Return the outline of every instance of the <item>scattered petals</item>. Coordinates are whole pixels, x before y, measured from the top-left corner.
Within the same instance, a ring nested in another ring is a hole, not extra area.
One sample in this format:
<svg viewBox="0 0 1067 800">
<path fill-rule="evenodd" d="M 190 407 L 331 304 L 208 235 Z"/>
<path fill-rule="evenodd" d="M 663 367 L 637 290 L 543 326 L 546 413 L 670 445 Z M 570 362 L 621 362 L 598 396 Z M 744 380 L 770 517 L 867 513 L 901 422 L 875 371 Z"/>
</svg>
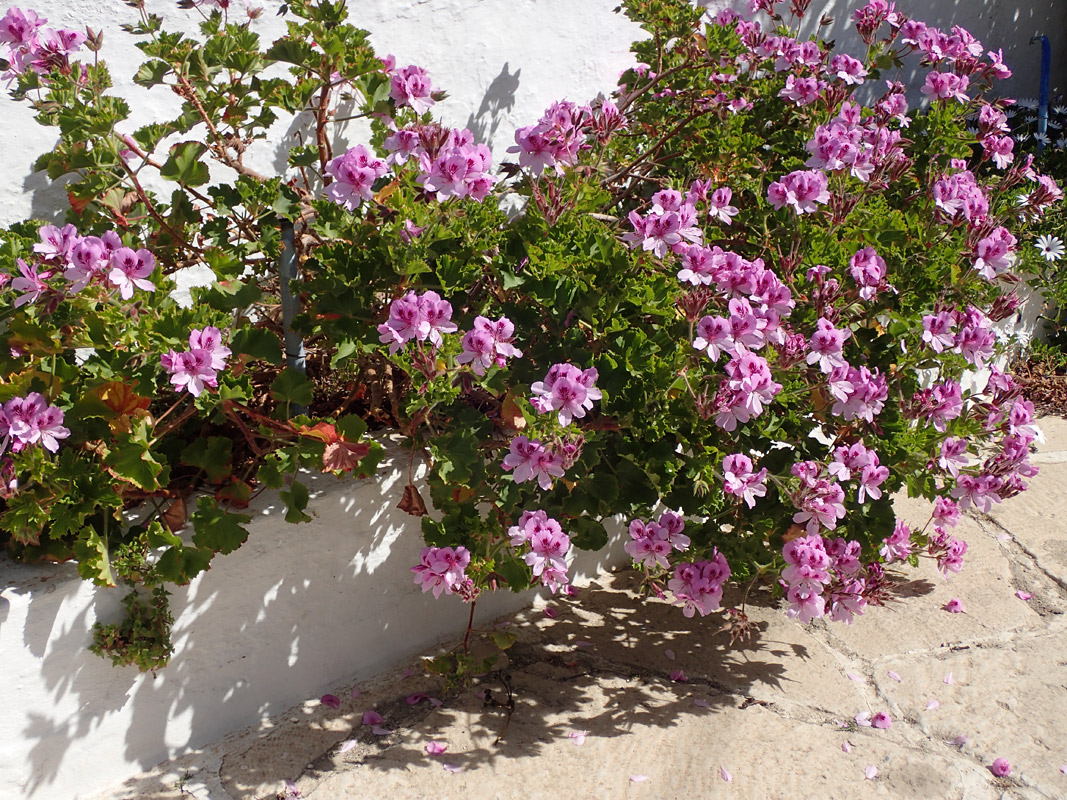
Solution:
<svg viewBox="0 0 1067 800">
<path fill-rule="evenodd" d="M 409 705 L 416 705 L 423 700 L 429 699 L 428 695 L 424 693 L 414 693 L 406 697 L 406 703 Z"/>
<path fill-rule="evenodd" d="M 435 708 L 443 706 L 443 701 L 441 699 L 434 697 L 430 697 L 429 700 L 430 704 Z"/>
<path fill-rule="evenodd" d="M 664 656 L 669 660 L 674 661 L 676 657 L 675 652 L 671 649 L 666 649 L 664 652 Z"/>
<path fill-rule="evenodd" d="M 688 679 L 687 676 L 683 670 L 679 669 L 680 670 L 675 670 L 670 673 L 670 680 L 676 682 L 687 682 Z"/>
<path fill-rule="evenodd" d="M 320 699 L 322 704 L 333 709 L 339 708 L 340 704 L 340 700 L 337 696 L 330 694 L 324 694 Z"/>
<path fill-rule="evenodd" d="M 288 799 L 289 798 L 297 798 L 301 797 L 301 792 L 294 781 L 286 780 L 284 783 Z"/>
<path fill-rule="evenodd" d="M 376 725 L 372 727 L 372 733 L 377 736 L 384 736 L 393 733 L 393 731 L 382 726 Z"/>
<path fill-rule="evenodd" d="M 577 587 L 570 583 L 564 590 L 565 594 L 570 597 L 575 597 L 579 595 L 580 591 Z"/>
<path fill-rule="evenodd" d="M 430 741 L 425 746 L 426 753 L 432 756 L 442 755 L 447 749 L 447 744 L 442 742 L 434 741 Z"/>
<path fill-rule="evenodd" d="M 543 609 L 543 613 L 546 618 L 553 619 L 557 618 L 558 612 L 554 607 L 547 606 Z"/>
<path fill-rule="evenodd" d="M 1067 774 L 1067 764 L 1063 764 L 1059 769 L 1060 773 Z"/>
<path fill-rule="evenodd" d="M 847 677 L 851 680 L 855 682 L 864 682 L 865 679 L 861 676 L 854 673 L 847 673 Z"/>
<path fill-rule="evenodd" d="M 645 775 L 636 774 L 630 776 L 630 782 L 637 783 L 641 783 L 645 782 L 649 780 L 649 776 Z"/>
<path fill-rule="evenodd" d="M 702 698 L 694 698 L 693 702 L 695 706 L 702 708 L 708 708 L 709 704 L 707 700 Z"/>
<path fill-rule="evenodd" d="M 459 773 L 465 771 L 465 766 L 460 765 L 456 765 L 448 763 L 443 763 L 442 765 L 447 772 L 454 773 Z"/>
<path fill-rule="evenodd" d="M 958 598 L 951 598 L 943 607 L 943 609 L 951 613 L 965 613 L 962 603 Z"/>
<path fill-rule="evenodd" d="M 383 717 L 377 712 L 373 710 L 367 710 L 362 717 L 362 725 L 366 726 L 377 725 L 383 722 Z"/>
<path fill-rule="evenodd" d="M 953 685 L 955 681 L 954 680 L 953 673 L 949 672 L 943 680 L 946 685 Z"/>
<path fill-rule="evenodd" d="M 873 728 L 887 730 L 892 726 L 893 722 L 892 718 L 888 712 L 880 711 L 873 715 L 870 723 Z"/>
<path fill-rule="evenodd" d="M 950 743 L 955 746 L 962 746 L 966 744 L 971 740 L 965 735 L 960 735 L 953 739 Z"/>
<path fill-rule="evenodd" d="M 899 683 L 903 680 L 900 675 L 892 670 L 888 670 L 887 674 L 889 678 Z"/>
<path fill-rule="evenodd" d="M 732 774 L 728 771 L 724 767 L 720 766 L 720 776 L 724 782 L 732 782 L 733 778 Z"/>
<path fill-rule="evenodd" d="M 878 773 L 877 767 L 873 765 L 867 765 L 864 771 L 866 781 L 867 780 L 874 780 Z"/>
<path fill-rule="evenodd" d="M 940 705 L 939 701 L 935 699 L 930 699 L 926 705 L 925 710 L 929 711 L 938 708 Z"/>
<path fill-rule="evenodd" d="M 343 754 L 355 748 L 357 743 L 355 740 L 351 739 L 343 742 L 339 749 L 339 753 Z"/>
<path fill-rule="evenodd" d="M 1013 537 L 1009 534 L 1005 533 L 997 534 L 997 539 L 1000 541 L 1010 541 Z"/>
<path fill-rule="evenodd" d="M 358 685 L 351 688 L 350 696 L 357 699 L 361 697 L 361 690 Z"/>
<path fill-rule="evenodd" d="M 579 640 L 575 642 L 575 648 L 586 648 L 595 647 L 594 643 L 590 642 L 586 640 Z"/>
<path fill-rule="evenodd" d="M 1021 590 L 1015 592 L 1015 596 L 1021 600 L 1025 601 L 1029 600 L 1033 597 L 1032 593 Z"/>
<path fill-rule="evenodd" d="M 990 772 L 994 775 L 1000 777 L 1007 777 L 1011 772 L 1011 764 L 1005 758 L 996 758 L 989 767 Z"/>
<path fill-rule="evenodd" d="M 843 740 L 841 744 L 841 748 L 843 752 L 847 753 L 851 753 L 852 747 L 851 743 L 847 740 Z"/>
<path fill-rule="evenodd" d="M 871 727 L 871 713 L 867 710 L 856 715 L 854 719 L 857 725 L 864 727 Z"/>
<path fill-rule="evenodd" d="M 402 679 L 406 679 L 414 675 L 415 671 L 413 667 L 408 667 L 401 673 L 400 678 Z"/>
<path fill-rule="evenodd" d="M 589 731 L 581 730 L 583 731 L 573 731 L 568 734 L 568 738 L 572 739 L 574 744 L 577 746 L 582 746 Z"/>
</svg>

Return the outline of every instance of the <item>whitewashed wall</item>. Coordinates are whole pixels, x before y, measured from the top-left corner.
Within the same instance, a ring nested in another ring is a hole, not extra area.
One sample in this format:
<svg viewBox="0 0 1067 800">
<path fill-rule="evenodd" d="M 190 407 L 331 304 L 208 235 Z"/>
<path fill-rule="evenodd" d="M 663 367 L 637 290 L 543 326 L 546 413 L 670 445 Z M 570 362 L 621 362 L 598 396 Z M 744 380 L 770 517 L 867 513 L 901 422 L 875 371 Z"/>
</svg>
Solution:
<svg viewBox="0 0 1067 800">
<path fill-rule="evenodd" d="M 208 571 L 172 594 L 175 652 L 169 666 L 154 676 L 129 667 L 119 668 L 88 652 L 93 622 L 118 620 L 123 590 L 96 590 L 78 577 L 73 565 L 29 567 L 0 559 L 0 654 L 0 799 L 62 800 L 84 799 L 142 770 L 343 685 L 365 679 L 447 637 L 461 635 L 469 610 L 457 597 L 423 594 L 409 573 L 423 547 L 419 520 L 397 509 L 408 469 L 408 452 L 392 446 L 377 478 L 346 482 L 327 475 L 312 479 L 311 524 L 289 525 L 270 501 L 256 501 L 250 539 L 236 553 L 217 557 Z M 600 554 L 579 553 L 571 570 L 577 584 L 623 558 L 619 525 L 613 544 Z M 479 599 L 475 625 L 529 604 L 535 595 L 500 592 Z"/>
</svg>

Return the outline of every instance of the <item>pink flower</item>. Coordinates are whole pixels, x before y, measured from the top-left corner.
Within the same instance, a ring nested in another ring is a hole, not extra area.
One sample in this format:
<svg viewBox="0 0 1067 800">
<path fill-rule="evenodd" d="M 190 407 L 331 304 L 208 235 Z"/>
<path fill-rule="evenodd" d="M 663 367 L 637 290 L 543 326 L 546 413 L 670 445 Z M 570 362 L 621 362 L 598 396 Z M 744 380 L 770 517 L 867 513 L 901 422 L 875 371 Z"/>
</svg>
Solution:
<svg viewBox="0 0 1067 800">
<path fill-rule="evenodd" d="M 602 393 L 594 385 L 598 375 L 596 368 L 590 368 L 583 371 L 568 363 L 559 363 L 551 367 L 544 380 L 533 383 L 531 389 L 534 395 L 530 402 L 538 413 L 558 412 L 559 425 L 568 426 L 574 418 L 583 418 L 588 410 L 592 409 L 594 401 L 601 399 Z"/>
<path fill-rule="evenodd" d="M 508 357 L 522 357 L 522 352 L 514 347 L 514 325 L 505 316 L 494 322 L 480 315 L 474 322 L 474 329 L 465 334 L 462 341 L 463 352 L 456 359 L 457 363 L 470 363 L 472 370 L 478 375 L 484 375 L 487 369 L 493 366 L 504 366 Z"/>
<path fill-rule="evenodd" d="M 435 102 L 432 96 L 433 88 L 427 73 L 424 69 L 415 65 L 409 65 L 393 72 L 390 83 L 390 96 L 398 106 L 409 106 L 420 116 L 426 112 Z"/>
<path fill-rule="evenodd" d="M 962 602 L 957 598 L 953 598 L 946 602 L 943 609 L 951 613 L 965 613 Z"/>
<path fill-rule="evenodd" d="M 29 303 L 35 303 L 43 292 L 49 291 L 45 279 L 51 276 L 51 272 L 38 273 L 39 266 L 36 262 L 29 266 L 21 258 L 17 258 L 16 263 L 20 274 L 11 281 L 12 290 L 26 292 L 15 299 L 14 305 L 16 308 Z"/>
<path fill-rule="evenodd" d="M 466 580 L 465 569 L 470 561 L 470 552 L 464 547 L 460 546 L 455 548 L 449 547 L 442 548 L 432 547 L 423 548 L 420 557 L 420 563 L 410 569 L 414 574 L 414 583 L 421 584 L 423 593 L 432 590 L 435 598 L 439 598 L 442 593 L 451 594 Z"/>
<path fill-rule="evenodd" d="M 719 221 L 728 226 L 731 224 L 733 218 L 739 213 L 738 209 L 730 204 L 732 197 L 732 190 L 728 187 L 721 187 L 714 191 L 709 202 L 709 216 L 719 219 Z"/>
<path fill-rule="evenodd" d="M 810 365 L 818 364 L 821 371 L 828 374 L 836 367 L 847 366 L 842 354 L 844 342 L 850 337 L 851 331 L 847 329 L 836 329 L 828 319 L 820 318 L 817 322 L 817 329 L 809 341 L 810 351 L 806 358 L 806 362 Z"/>
<path fill-rule="evenodd" d="M 960 76 L 953 73 L 943 73 L 935 70 L 928 74 L 921 92 L 932 101 L 954 99 L 965 104 L 970 100 L 967 90 L 970 79 L 966 76 Z"/>
<path fill-rule="evenodd" d="M 754 507 L 756 497 L 762 497 L 766 495 L 766 487 L 764 483 L 767 472 L 765 468 L 754 474 L 752 461 L 742 453 L 725 456 L 722 467 L 724 478 L 724 492 L 744 499 L 746 505 L 750 508 Z"/>
<path fill-rule="evenodd" d="M 127 300 L 131 298 L 135 287 L 148 291 L 155 291 L 156 286 L 146 279 L 155 270 L 155 259 L 152 253 L 145 249 L 140 249 L 135 252 L 130 248 L 122 247 L 112 253 L 110 261 L 111 269 L 108 278 L 111 283 L 119 288 L 122 299 Z"/>
<path fill-rule="evenodd" d="M 668 588 L 674 595 L 676 605 L 682 606 L 683 614 L 687 617 L 693 617 L 697 611 L 702 616 L 721 607 L 722 586 L 730 577 L 731 571 L 724 556 L 713 548 L 712 559 L 693 563 L 680 563 L 675 567 L 674 574 L 668 583 Z"/>
<path fill-rule="evenodd" d="M 336 203 L 351 211 L 359 207 L 363 201 L 372 201 L 374 196 L 373 187 L 374 182 L 388 171 L 386 164 L 372 155 L 364 145 L 357 145 L 326 164 L 326 173 L 335 180 L 326 189 L 326 195 Z"/>
<path fill-rule="evenodd" d="M 992 774 L 998 777 L 1005 777 L 1011 774 L 1011 766 L 1010 762 L 1003 758 L 997 758 L 992 763 L 989 769 Z"/>
<path fill-rule="evenodd" d="M 850 56 L 843 54 L 839 54 L 831 57 L 826 70 L 826 74 L 842 81 L 848 85 L 860 85 L 864 82 L 867 72 L 862 62 Z"/>
<path fill-rule="evenodd" d="M 893 721 L 888 712 L 880 711 L 871 716 L 871 727 L 879 729 L 889 729 L 892 725 Z"/>
<path fill-rule="evenodd" d="M 522 483 L 535 478 L 544 491 L 551 489 L 553 477 L 563 477 L 564 471 L 560 457 L 544 447 L 540 440 L 530 440 L 521 435 L 514 437 L 510 445 L 510 452 L 503 458 L 502 467 L 505 471 L 514 469 L 513 476 L 516 483 Z"/>
<path fill-rule="evenodd" d="M 812 213 L 818 210 L 818 205 L 828 203 L 830 199 L 827 179 L 824 173 L 816 170 L 795 171 L 772 183 L 768 190 L 768 201 L 777 211 L 787 205 L 791 206 L 797 214 Z"/>
<path fill-rule="evenodd" d="M 217 372 L 211 366 L 212 356 L 209 351 L 197 349 L 179 353 L 172 350 L 161 356 L 161 363 L 170 376 L 170 382 L 178 392 L 185 387 L 195 398 L 207 387 L 217 387 Z"/>
</svg>

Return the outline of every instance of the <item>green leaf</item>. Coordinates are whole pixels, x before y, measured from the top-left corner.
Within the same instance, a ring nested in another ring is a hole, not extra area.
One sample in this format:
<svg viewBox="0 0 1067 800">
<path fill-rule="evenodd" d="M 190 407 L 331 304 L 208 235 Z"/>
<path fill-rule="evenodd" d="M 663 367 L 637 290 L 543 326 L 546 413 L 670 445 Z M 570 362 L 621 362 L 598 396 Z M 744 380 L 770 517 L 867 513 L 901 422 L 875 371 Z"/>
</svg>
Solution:
<svg viewBox="0 0 1067 800">
<path fill-rule="evenodd" d="M 74 555 L 78 562 L 78 573 L 84 578 L 91 581 L 96 585 L 113 587 L 117 585 L 112 571 L 107 543 L 96 530 L 90 527 L 87 531 L 87 535 L 74 543 Z"/>
<path fill-rule="evenodd" d="M 188 141 L 178 143 L 171 147 L 169 157 L 160 170 L 160 174 L 163 178 L 177 182 L 190 187 L 201 186 L 209 181 L 209 167 L 198 159 L 207 151 L 207 146 L 200 142 Z"/>
<path fill-rule="evenodd" d="M 367 426 L 363 419 L 356 415 L 346 415 L 338 419 L 335 424 L 335 428 L 339 434 L 341 434 L 346 441 L 354 442 L 359 440 L 367 430 Z"/>
<path fill-rule="evenodd" d="M 179 544 L 172 546 L 163 553 L 155 564 L 155 571 L 165 581 L 180 585 L 186 585 L 197 575 L 208 568 L 213 555 L 212 550 L 204 550 Z"/>
<path fill-rule="evenodd" d="M 279 495 L 287 506 L 285 520 L 291 523 L 310 522 L 313 518 L 303 512 L 309 501 L 309 492 L 306 486 L 298 481 L 294 481 L 289 490 L 280 490 Z"/>
<path fill-rule="evenodd" d="M 305 374 L 291 367 L 287 367 L 278 376 L 271 385 L 271 396 L 275 401 L 289 405 L 294 404 L 305 406 L 310 405 L 314 399 L 313 386 L 308 380 Z"/>
<path fill-rule="evenodd" d="M 171 70 L 170 65 L 164 61 L 156 60 L 151 60 L 142 64 L 134 78 L 134 82 L 140 85 L 148 87 L 164 83 L 164 78 Z"/>
<path fill-rule="evenodd" d="M 256 359 L 261 359 L 273 364 L 281 364 L 283 360 L 283 355 L 280 341 L 277 335 L 265 329 L 253 327 L 243 327 L 235 333 L 230 344 L 230 349 L 234 355 L 244 354 Z"/>
<path fill-rule="evenodd" d="M 229 477 L 232 471 L 232 442 L 230 438 L 214 436 L 206 439 L 198 439 L 185 448 L 181 455 L 182 463 L 203 469 L 211 483 L 221 483 Z"/>
<path fill-rule="evenodd" d="M 159 477 L 164 467 L 153 456 L 145 443 L 129 442 L 110 451 L 105 460 L 112 474 L 146 491 L 152 491 L 159 488 Z"/>
<path fill-rule="evenodd" d="M 248 531 L 243 526 L 250 522 L 251 516 L 226 512 L 219 508 L 215 501 L 208 497 L 200 497 L 197 510 L 190 518 L 194 528 L 193 541 L 199 547 L 207 550 L 226 554 L 234 551 L 247 539 Z"/>
<path fill-rule="evenodd" d="M 600 521 L 585 517 L 581 517 L 566 521 L 567 531 L 570 535 L 572 544 L 580 549 L 596 551 L 602 548 L 608 543 L 608 535 L 604 526 Z"/>
</svg>

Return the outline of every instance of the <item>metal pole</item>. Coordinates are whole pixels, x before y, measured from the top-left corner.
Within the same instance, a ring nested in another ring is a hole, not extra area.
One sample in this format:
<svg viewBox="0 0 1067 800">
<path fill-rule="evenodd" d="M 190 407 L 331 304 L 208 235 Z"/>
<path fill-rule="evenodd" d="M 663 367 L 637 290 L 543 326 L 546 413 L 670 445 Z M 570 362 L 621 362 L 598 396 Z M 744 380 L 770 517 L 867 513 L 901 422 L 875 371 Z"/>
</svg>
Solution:
<svg viewBox="0 0 1067 800">
<path fill-rule="evenodd" d="M 298 278 L 293 222 L 284 218 L 281 222 L 281 249 L 279 261 L 280 293 L 286 365 L 302 373 L 306 373 L 304 344 L 299 334 L 292 329 L 293 320 L 299 311 L 299 301 L 292 291 L 291 283 Z M 290 406 L 291 416 L 306 413 L 307 409 L 301 405 L 294 403 Z"/>
<path fill-rule="evenodd" d="M 1042 52 L 1038 120 L 1038 134 L 1042 137 L 1038 139 L 1038 153 L 1042 152 L 1044 148 L 1043 138 L 1047 130 L 1049 95 L 1049 88 L 1051 57 L 1051 48 L 1047 36 L 1041 35 L 1032 37 L 1031 44 L 1038 40 L 1041 41 Z"/>
</svg>

